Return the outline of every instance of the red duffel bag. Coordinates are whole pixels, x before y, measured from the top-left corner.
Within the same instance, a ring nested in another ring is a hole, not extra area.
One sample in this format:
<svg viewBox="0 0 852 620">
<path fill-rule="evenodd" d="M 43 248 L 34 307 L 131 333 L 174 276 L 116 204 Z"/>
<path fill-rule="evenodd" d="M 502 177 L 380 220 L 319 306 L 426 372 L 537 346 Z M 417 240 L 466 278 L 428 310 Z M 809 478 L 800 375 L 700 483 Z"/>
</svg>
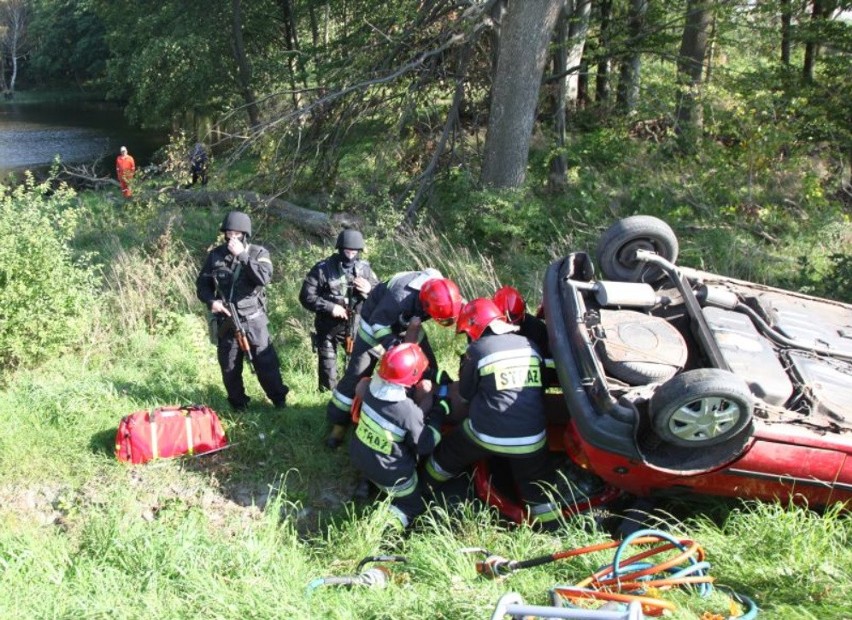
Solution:
<svg viewBox="0 0 852 620">
<path fill-rule="evenodd" d="M 227 447 L 227 439 L 217 415 L 212 409 L 203 405 L 158 407 L 150 411 L 138 411 L 124 417 L 119 424 L 116 436 L 116 457 L 121 461 L 137 464 L 160 458 L 170 458 L 185 455 L 201 454 Z"/>
</svg>

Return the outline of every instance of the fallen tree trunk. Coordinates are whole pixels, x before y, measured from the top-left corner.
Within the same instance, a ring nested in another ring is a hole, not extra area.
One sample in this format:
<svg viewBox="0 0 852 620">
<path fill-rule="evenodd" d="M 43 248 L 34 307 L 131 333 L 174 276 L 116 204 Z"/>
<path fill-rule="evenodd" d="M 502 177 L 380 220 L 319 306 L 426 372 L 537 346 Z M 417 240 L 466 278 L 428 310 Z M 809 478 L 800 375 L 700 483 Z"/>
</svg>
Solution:
<svg viewBox="0 0 852 620">
<path fill-rule="evenodd" d="M 178 204 L 190 204 L 202 207 L 209 207 L 232 203 L 238 203 L 266 210 L 306 232 L 322 236 L 336 233 L 342 228 L 360 227 L 360 219 L 348 213 L 325 213 L 297 206 L 290 202 L 269 196 L 264 196 L 255 192 L 241 190 L 211 191 L 188 189 L 166 189 L 162 191 Z"/>
<path fill-rule="evenodd" d="M 255 209 L 262 209 L 292 224 L 300 230 L 321 237 L 334 236 L 343 228 L 361 228 L 361 219 L 357 216 L 345 213 L 332 214 L 304 208 L 273 196 L 266 196 L 246 190 L 226 190 L 210 191 L 199 189 L 161 188 L 158 193 L 166 195 L 179 205 L 190 205 L 202 207 L 210 207 L 233 203 L 245 205 Z M 85 183 L 90 187 L 118 186 L 118 182 L 114 179 L 97 175 L 93 169 L 84 166 L 71 168 L 64 166 L 60 178 Z M 135 194 L 143 197 L 144 190 L 137 187 Z"/>
<path fill-rule="evenodd" d="M 352 227 L 360 228 L 360 218 L 346 213 L 331 214 L 304 208 L 278 198 L 261 195 L 255 192 L 238 190 L 210 191 L 191 189 L 166 189 L 161 191 L 166 194 L 178 204 L 190 204 L 196 206 L 217 206 L 230 203 L 244 204 L 254 208 L 265 209 L 270 213 L 291 223 L 300 230 L 320 236 L 335 234 L 343 228 Z"/>
</svg>

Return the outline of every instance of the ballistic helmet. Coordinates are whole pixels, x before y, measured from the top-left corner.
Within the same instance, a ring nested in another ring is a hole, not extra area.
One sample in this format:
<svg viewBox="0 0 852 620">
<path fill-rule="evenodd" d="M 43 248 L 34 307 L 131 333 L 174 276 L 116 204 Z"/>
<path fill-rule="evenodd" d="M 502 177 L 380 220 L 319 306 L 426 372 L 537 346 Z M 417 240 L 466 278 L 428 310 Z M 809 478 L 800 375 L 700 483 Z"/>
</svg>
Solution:
<svg viewBox="0 0 852 620">
<path fill-rule="evenodd" d="M 434 278 L 425 282 L 419 291 L 419 299 L 426 313 L 437 322 L 443 325 L 452 325 L 458 317 L 462 304 L 462 300 L 458 286 L 451 280 L 444 278 Z"/>
<path fill-rule="evenodd" d="M 345 229 L 339 233 L 335 248 L 339 249 L 364 250 L 364 240 L 361 232 L 354 229 Z"/>
<path fill-rule="evenodd" d="M 410 387 L 418 383 L 429 364 L 428 360 L 419 345 L 415 343 L 401 343 L 388 350 L 383 356 L 379 364 L 378 375 L 384 380 L 390 383 Z"/>
<path fill-rule="evenodd" d="M 522 320 L 526 312 L 526 304 L 524 299 L 518 290 L 513 287 L 507 285 L 498 289 L 493 296 L 492 300 L 503 314 L 506 320 L 514 324 L 519 324 Z"/>
<path fill-rule="evenodd" d="M 230 230 L 244 233 L 250 237 L 252 233 L 251 221 L 248 215 L 239 211 L 231 211 L 225 217 L 219 230 L 223 232 Z"/>
<path fill-rule="evenodd" d="M 494 321 L 504 319 L 504 315 L 493 301 L 487 298 L 478 298 L 469 302 L 462 308 L 458 317 L 457 329 L 457 333 L 465 333 L 474 341 L 478 340 L 487 327 Z"/>
</svg>

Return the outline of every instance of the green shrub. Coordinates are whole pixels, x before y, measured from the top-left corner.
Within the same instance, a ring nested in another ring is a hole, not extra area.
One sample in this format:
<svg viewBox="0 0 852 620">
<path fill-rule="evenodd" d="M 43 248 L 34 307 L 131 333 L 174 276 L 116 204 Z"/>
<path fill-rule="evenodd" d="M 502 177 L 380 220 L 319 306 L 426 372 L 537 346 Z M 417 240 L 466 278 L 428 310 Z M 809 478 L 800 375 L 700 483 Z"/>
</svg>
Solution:
<svg viewBox="0 0 852 620">
<path fill-rule="evenodd" d="M 47 183 L 37 185 L 29 175 L 26 183 L 13 189 L 0 185 L 0 236 L 5 240 L 0 247 L 0 371 L 23 366 L 31 366 L 80 342 L 86 334 L 95 300 L 95 276 L 86 256 L 75 257 L 68 245 L 80 214 L 72 206 L 75 192 L 63 185 L 53 191 Z"/>
</svg>

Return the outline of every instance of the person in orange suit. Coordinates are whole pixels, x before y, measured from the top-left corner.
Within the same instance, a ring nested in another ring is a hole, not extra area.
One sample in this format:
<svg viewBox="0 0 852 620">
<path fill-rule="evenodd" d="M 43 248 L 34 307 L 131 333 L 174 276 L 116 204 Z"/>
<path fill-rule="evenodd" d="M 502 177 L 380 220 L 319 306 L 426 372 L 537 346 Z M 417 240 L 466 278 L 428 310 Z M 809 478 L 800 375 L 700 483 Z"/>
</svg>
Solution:
<svg viewBox="0 0 852 620">
<path fill-rule="evenodd" d="M 116 174 L 124 197 L 128 198 L 132 196 L 132 192 L 129 183 L 134 176 L 136 167 L 134 158 L 128 154 L 127 147 L 123 146 L 120 149 L 120 154 L 116 159 Z"/>
</svg>

